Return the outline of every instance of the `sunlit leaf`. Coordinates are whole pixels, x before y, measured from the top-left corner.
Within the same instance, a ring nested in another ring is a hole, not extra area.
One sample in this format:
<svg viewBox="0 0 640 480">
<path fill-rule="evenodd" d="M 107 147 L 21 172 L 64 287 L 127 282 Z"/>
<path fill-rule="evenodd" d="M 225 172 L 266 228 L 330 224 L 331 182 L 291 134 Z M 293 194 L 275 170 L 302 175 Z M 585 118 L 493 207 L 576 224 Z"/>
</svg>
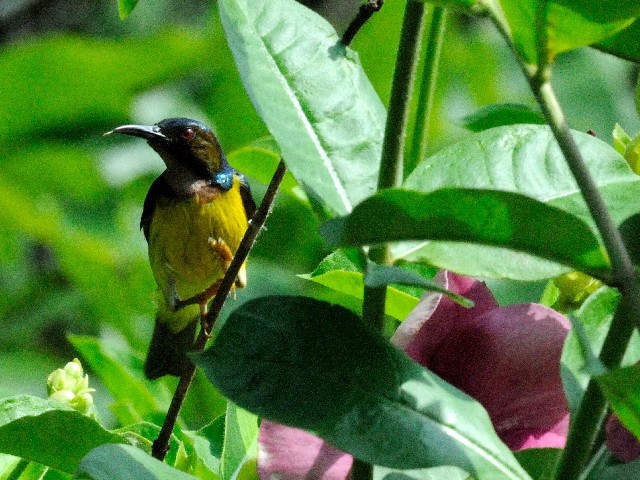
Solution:
<svg viewBox="0 0 640 480">
<path fill-rule="evenodd" d="M 357 299 L 362 300 L 364 296 L 364 278 L 363 274 L 359 272 L 340 270 L 333 270 L 317 275 L 301 275 L 301 277 Z M 387 301 L 385 304 L 385 313 L 390 316 L 400 321 L 404 320 L 411 311 L 418 303 L 419 299 L 393 287 L 387 287 Z"/>
<path fill-rule="evenodd" d="M 640 365 L 634 365 L 632 366 L 615 369 L 603 375 L 597 376 L 596 379 L 613 410 L 624 425 L 636 438 L 640 437 Z"/>
<path fill-rule="evenodd" d="M 614 4 L 619 2 L 609 2 L 606 11 L 614 13 L 585 17 L 582 12 L 567 7 L 570 2 L 555 1 L 535 0 L 502 0 L 500 3 L 508 24 L 507 28 L 516 49 L 525 62 L 534 65 L 539 63 L 538 39 L 541 35 L 545 39 L 544 54 L 547 58 L 545 62 L 552 62 L 558 54 L 596 43 L 614 35 L 629 26 L 633 21 L 633 15 L 626 14 L 621 16 L 615 13 Z M 536 29 L 541 27 L 546 30 L 540 33 Z M 500 19 L 501 13 L 495 15 Z M 538 20 L 539 14 L 543 20 Z M 542 5 L 546 5 L 543 12 Z"/>
<path fill-rule="evenodd" d="M 107 431 L 94 420 L 64 406 L 58 402 L 22 395 L 0 400 L 0 452 L 22 457 L 69 473 L 74 473 L 84 455 L 93 448 L 108 443 L 122 443 L 126 440 L 121 436 Z"/>
<path fill-rule="evenodd" d="M 254 414 L 247 411 L 229 401 L 225 418 L 225 430 L 220 467 L 221 478 L 224 480 L 235 478 L 234 476 L 243 464 L 256 448 L 258 435 L 258 418 Z"/>
<path fill-rule="evenodd" d="M 371 194 L 375 188 L 385 120 L 384 108 L 364 73 L 355 53 L 341 46 L 337 34 L 325 20 L 293 0 L 224 0 L 219 2 L 222 21 L 245 87 L 255 107 L 280 147 L 288 167 L 301 184 L 337 212 L 346 213 L 359 201 Z"/>
<path fill-rule="evenodd" d="M 404 187 L 427 193 L 444 187 L 476 188 L 518 192 L 564 210 L 593 225 L 588 209 L 549 128 L 535 125 L 513 125 L 484 131 L 446 148 L 423 160 L 406 180 Z M 534 280 L 556 276 L 567 271 L 559 266 L 526 255 L 493 248 L 487 255 L 494 257 L 489 261 L 483 257 L 484 247 L 480 247 L 439 242 L 426 242 L 397 247 L 394 252 L 396 256 L 427 261 L 438 264 L 446 263 L 448 269 L 474 276 L 501 277 L 523 280 Z M 572 132 L 593 178 L 600 190 L 614 220 L 619 223 L 640 210 L 640 177 L 634 174 L 625 160 L 610 146 L 598 139 L 580 132 Z"/>
</svg>

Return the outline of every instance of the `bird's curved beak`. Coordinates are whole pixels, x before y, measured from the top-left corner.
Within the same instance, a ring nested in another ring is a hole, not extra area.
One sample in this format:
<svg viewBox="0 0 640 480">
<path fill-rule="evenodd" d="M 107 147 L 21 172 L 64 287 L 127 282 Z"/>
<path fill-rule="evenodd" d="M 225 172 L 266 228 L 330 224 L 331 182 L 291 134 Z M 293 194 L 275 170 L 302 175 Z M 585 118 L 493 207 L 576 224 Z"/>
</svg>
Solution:
<svg viewBox="0 0 640 480">
<path fill-rule="evenodd" d="M 134 136 L 146 139 L 147 140 L 163 140 L 167 138 L 161 131 L 160 127 L 156 125 L 124 125 L 116 128 L 104 134 L 106 135 L 115 134 L 122 134 Z"/>
</svg>

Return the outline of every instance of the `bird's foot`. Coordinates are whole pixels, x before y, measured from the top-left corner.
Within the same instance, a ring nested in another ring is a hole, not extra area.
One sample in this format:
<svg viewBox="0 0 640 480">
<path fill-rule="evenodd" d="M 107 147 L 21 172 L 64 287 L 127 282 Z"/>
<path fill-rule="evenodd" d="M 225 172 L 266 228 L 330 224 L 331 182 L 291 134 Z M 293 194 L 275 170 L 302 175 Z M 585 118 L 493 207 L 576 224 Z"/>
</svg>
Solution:
<svg viewBox="0 0 640 480">
<path fill-rule="evenodd" d="M 215 297 L 218 290 L 222 280 L 218 280 L 209 287 L 202 292 L 182 301 L 176 297 L 173 310 L 176 311 L 189 305 L 193 305 L 197 304 L 201 306 L 201 311 L 205 308 L 205 314 L 208 303 Z"/>
<path fill-rule="evenodd" d="M 211 236 L 208 240 L 209 245 L 220 258 L 223 262 L 223 271 L 226 272 L 234 256 L 230 249 L 226 243 L 222 238 L 215 239 Z"/>
</svg>

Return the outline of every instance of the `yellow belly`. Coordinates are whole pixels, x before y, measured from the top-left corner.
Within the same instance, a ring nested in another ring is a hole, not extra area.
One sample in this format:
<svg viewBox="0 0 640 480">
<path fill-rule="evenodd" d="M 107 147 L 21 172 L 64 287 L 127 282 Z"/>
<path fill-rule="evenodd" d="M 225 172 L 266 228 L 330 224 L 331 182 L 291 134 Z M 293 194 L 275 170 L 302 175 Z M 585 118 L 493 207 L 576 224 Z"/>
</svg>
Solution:
<svg viewBox="0 0 640 480">
<path fill-rule="evenodd" d="M 150 264 L 160 293 L 158 301 L 159 320 L 167 322 L 173 331 L 180 331 L 200 312 L 197 306 L 187 307 L 178 312 L 171 312 L 167 305 L 176 293 L 182 301 L 200 293 L 224 276 L 226 263 L 219 253 L 210 246 L 209 239 L 222 239 L 234 254 L 248 226 L 248 223 L 236 179 L 233 188 L 220 194 L 208 203 L 200 203 L 196 197 L 163 205 L 157 205 L 152 218 L 148 239 Z M 245 270 L 244 265 L 239 275 L 240 283 L 244 284 Z"/>
</svg>

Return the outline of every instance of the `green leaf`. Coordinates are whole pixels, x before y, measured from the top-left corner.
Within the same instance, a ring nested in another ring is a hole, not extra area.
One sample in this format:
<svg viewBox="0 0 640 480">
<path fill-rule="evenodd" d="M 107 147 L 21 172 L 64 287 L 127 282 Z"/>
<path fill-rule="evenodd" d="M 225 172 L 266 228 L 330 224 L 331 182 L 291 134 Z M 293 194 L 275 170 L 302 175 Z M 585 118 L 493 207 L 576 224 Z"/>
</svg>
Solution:
<svg viewBox="0 0 640 480">
<path fill-rule="evenodd" d="M 640 19 L 631 24 L 631 25 L 615 35 L 605 39 L 594 45 L 594 47 L 611 54 L 630 61 L 640 63 Z"/>
<path fill-rule="evenodd" d="M 118 0 L 118 7 L 120 18 L 123 19 L 127 17 L 133 11 L 139 0 Z"/>
<path fill-rule="evenodd" d="M 337 447 L 367 462 L 401 469 L 456 465 L 480 479 L 529 478 L 506 447 L 497 437 L 486 412 L 477 402 L 418 365 L 367 326 L 349 310 L 310 298 L 273 296 L 249 301 L 231 314 L 212 347 L 195 359 L 212 382 L 227 396 L 239 405 L 259 415 L 284 424 L 312 430 Z"/>
<path fill-rule="evenodd" d="M 142 450 L 151 455 L 153 442 L 157 439 L 160 433 L 161 427 L 149 422 L 142 422 L 131 424 L 112 431 L 126 439 L 126 443 Z M 170 465 L 175 465 L 176 460 L 181 444 L 174 432 L 170 438 L 168 450 L 164 461 Z"/>
<path fill-rule="evenodd" d="M 598 355 L 601 349 L 611 321 L 616 310 L 620 299 L 619 293 L 614 289 L 603 287 L 587 299 L 576 313 L 577 319 L 583 327 L 584 334 L 588 340 L 589 350 Z M 588 368 L 590 359 L 585 354 L 584 343 L 578 336 L 576 330 L 570 330 L 564 345 L 561 360 L 561 376 L 571 412 L 579 406 L 582 396 L 591 376 Z"/>
<path fill-rule="evenodd" d="M 70 473 L 74 473 L 84 455 L 91 449 L 104 444 L 126 442 L 122 436 L 108 432 L 94 420 L 66 407 L 56 402 L 30 396 L 23 395 L 0 400 L 0 452 L 17 456 Z"/>
<path fill-rule="evenodd" d="M 224 440 L 220 467 L 222 480 L 228 480 L 234 477 L 243 464 L 256 448 L 257 444 L 259 424 L 257 416 L 239 407 L 231 402 L 229 402 L 225 419 L 225 425 Z"/>
<path fill-rule="evenodd" d="M 640 16 L 640 3 L 636 0 L 600 0 L 596 2 L 592 0 L 554 0 L 554 2 L 565 7 L 591 21 L 599 23 L 605 23 L 632 18 Z"/>
<path fill-rule="evenodd" d="M 300 275 L 300 277 L 314 282 L 329 288 L 333 290 L 360 300 L 364 298 L 364 275 L 359 272 L 340 270 L 333 270 L 317 275 Z M 411 311 L 417 306 L 420 299 L 401 291 L 393 287 L 387 287 L 387 300 L 385 304 L 385 314 L 386 314 L 400 321 L 404 320 Z"/>
<path fill-rule="evenodd" d="M 84 457 L 76 473 L 95 480 L 195 480 L 195 477 L 172 468 L 147 454 L 141 450 L 129 445 L 103 445 L 92 450 Z"/>
<path fill-rule="evenodd" d="M 338 213 L 348 213 L 356 203 L 375 191 L 385 119 L 384 107 L 368 80 L 354 52 L 339 45 L 339 38 L 331 26 L 322 18 L 293 0 L 222 0 L 218 3 L 224 28 L 246 89 L 255 107 L 280 147 L 287 166 L 297 180 Z"/>
<path fill-rule="evenodd" d="M 489 105 L 463 118 L 463 123 L 464 127 L 474 132 L 477 132 L 500 126 L 519 124 L 545 124 L 544 116 L 540 113 L 524 105 L 507 103 Z"/>
<path fill-rule="evenodd" d="M 610 37 L 629 26 L 634 19 L 626 16 L 619 20 L 617 15 L 600 15 L 596 17 L 587 18 L 580 12 L 576 12 L 561 1 L 548 1 L 544 21 L 538 22 L 537 15 L 546 0 L 502 0 L 500 3 L 508 24 L 507 30 L 511 37 L 517 52 L 525 62 L 534 65 L 539 63 L 537 47 L 538 38 L 537 25 L 541 24 L 546 31 L 544 33 L 546 41 L 545 50 L 546 62 L 552 62 L 558 54 L 596 43 Z M 503 12 L 497 12 L 494 5 L 494 16 L 501 18 Z M 575 4 L 571 0 L 564 3 Z M 598 7 L 602 2 L 597 2 Z"/>
<path fill-rule="evenodd" d="M 530 448 L 514 452 L 516 458 L 529 474 L 533 478 L 537 480 L 551 480 L 553 472 L 553 468 L 562 451 L 561 449 L 551 448 Z"/>
<path fill-rule="evenodd" d="M 640 478 L 640 458 L 631 462 L 620 464 L 616 459 L 610 459 L 607 465 L 601 469 L 597 470 L 597 474 L 588 476 L 586 480 L 623 480 L 636 478 Z"/>
<path fill-rule="evenodd" d="M 386 468 L 374 465 L 374 480 L 460 480 L 472 480 L 468 473 L 461 469 L 453 466 L 441 467 L 437 467 L 426 469 L 403 470 Z"/>
<path fill-rule="evenodd" d="M 222 415 L 209 424 L 199 430 L 194 432 L 184 431 L 183 434 L 190 438 L 193 443 L 194 449 L 199 462 L 203 464 L 204 468 L 217 475 L 220 475 L 220 467 L 225 436 L 225 415 Z"/>
<path fill-rule="evenodd" d="M 474 302 L 446 289 L 416 273 L 398 267 L 374 264 L 373 263 L 368 266 L 365 278 L 365 285 L 375 288 L 391 284 L 400 284 L 424 287 L 428 291 L 434 291 L 443 294 L 463 306 L 469 308 L 473 306 Z"/>
<path fill-rule="evenodd" d="M 525 196 L 509 192 L 448 188 L 425 194 L 409 190 L 391 189 L 382 191 L 358 205 L 349 216 L 331 220 L 322 225 L 321 232 L 330 245 L 358 246 L 412 240 L 442 240 L 474 243 L 513 249 L 546 258 L 596 276 L 608 276 L 610 268 L 609 263 L 600 244 L 588 226 L 578 218 L 557 208 L 551 207 Z M 446 268 L 435 259 L 436 265 Z M 494 258 L 485 258 L 488 263 Z"/>
<path fill-rule="evenodd" d="M 423 192 L 429 192 L 445 187 L 476 188 L 516 192 L 529 196 L 578 216 L 593 225 L 588 209 L 551 132 L 548 127 L 532 125 L 515 125 L 488 130 L 471 136 L 423 160 L 406 180 L 403 187 Z M 528 256 L 499 249 L 438 242 L 427 242 L 398 247 L 393 251 L 396 257 L 425 261 L 446 266 L 452 270 L 472 276 L 503 277 L 521 280 L 537 280 L 560 275 L 568 270 L 557 265 Z M 580 132 L 572 132 L 589 169 L 604 198 L 610 213 L 618 224 L 640 210 L 640 177 L 634 174 L 625 160 L 610 146 L 598 139 Z"/>
<path fill-rule="evenodd" d="M 628 252 L 635 265 L 640 265 L 640 214 L 636 214 L 625 220 L 619 227 L 619 229 Z"/>
<path fill-rule="evenodd" d="M 614 369 L 607 373 L 596 377 L 596 379 L 613 410 L 627 429 L 637 438 L 640 437 L 640 365 L 634 365 L 627 367 Z"/>
<path fill-rule="evenodd" d="M 115 412 L 119 417 L 121 424 L 128 424 L 150 419 L 153 413 L 160 410 L 160 406 L 152 393 L 143 382 L 136 378 L 122 365 L 109 356 L 102 346 L 99 340 L 91 337 L 74 335 L 69 335 L 68 338 L 71 343 L 80 353 L 82 357 L 103 382 L 120 407 L 127 406 L 128 408 L 118 408 Z"/>
<path fill-rule="evenodd" d="M 631 139 L 621 126 L 616 122 L 612 133 L 613 141 L 613 145 L 615 149 L 620 155 L 624 156 L 627 146 L 631 141 Z"/>
</svg>

